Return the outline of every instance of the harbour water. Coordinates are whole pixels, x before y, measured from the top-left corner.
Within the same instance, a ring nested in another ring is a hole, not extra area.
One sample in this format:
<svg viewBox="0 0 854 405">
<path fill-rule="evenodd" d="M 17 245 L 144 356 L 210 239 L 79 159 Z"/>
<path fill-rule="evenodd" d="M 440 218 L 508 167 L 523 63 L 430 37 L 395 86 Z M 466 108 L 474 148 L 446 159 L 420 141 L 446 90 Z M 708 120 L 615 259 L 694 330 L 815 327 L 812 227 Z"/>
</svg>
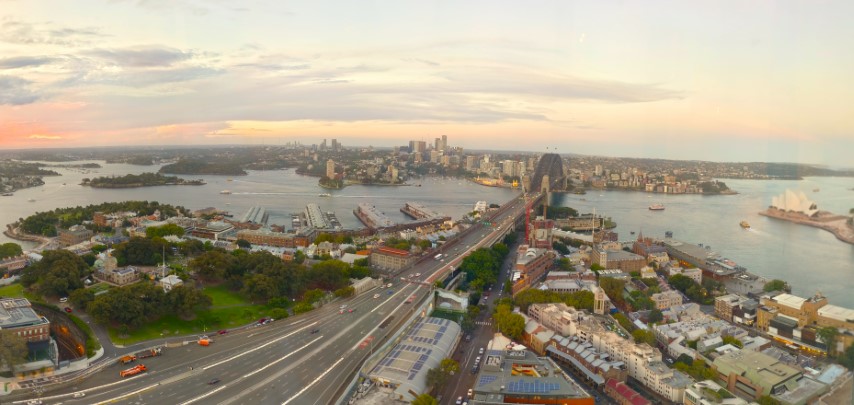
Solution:
<svg viewBox="0 0 854 405">
<path fill-rule="evenodd" d="M 772 197 L 780 194 L 787 189 L 800 190 L 820 208 L 838 214 L 846 214 L 854 205 L 854 178 L 826 178 L 822 177 L 795 181 L 739 180 L 725 179 L 726 184 L 740 194 L 727 196 L 669 195 L 614 191 L 589 191 L 586 195 L 556 194 L 552 196 L 552 204 L 574 207 L 582 213 L 592 212 L 595 207 L 597 215 L 610 216 L 619 225 L 614 230 L 622 241 L 635 239 L 642 230 L 644 236 L 663 238 L 666 231 L 672 231 L 674 238 L 687 242 L 708 245 L 713 250 L 745 267 L 752 272 L 770 279 L 777 278 L 787 280 L 793 287 L 793 294 L 809 296 L 819 291 L 827 296 L 833 304 L 854 308 L 854 246 L 837 240 L 831 233 L 820 229 L 761 216 L 757 213 L 767 208 Z M 649 211 L 648 206 L 658 202 L 666 206 L 664 211 Z M 738 224 L 745 219 L 752 227 L 748 230 L 742 229 Z"/>
<path fill-rule="evenodd" d="M 622 240 L 636 238 L 632 231 L 659 238 L 671 230 L 676 238 L 687 242 L 702 243 L 760 276 L 789 280 L 795 294 L 806 296 L 821 290 L 834 304 L 854 308 L 854 252 L 854 246 L 839 241 L 830 233 L 819 229 L 763 217 L 757 214 L 770 204 L 771 198 L 788 188 L 801 190 L 823 210 L 845 215 L 854 205 L 854 178 L 809 178 L 802 181 L 774 181 L 724 180 L 738 195 L 726 196 L 668 195 L 613 191 L 590 191 L 587 195 L 553 194 L 552 204 L 571 206 L 583 213 L 591 212 L 612 217 Z M 95 189 L 79 186 L 82 178 L 157 171 L 159 166 L 139 166 L 98 162 L 104 167 L 88 173 L 73 169 L 55 169 L 64 176 L 44 178 L 45 186 L 16 191 L 12 197 L 0 197 L 0 224 L 7 224 L 36 212 L 63 207 L 130 200 L 149 200 L 184 206 L 192 210 L 213 206 L 230 212 L 238 217 L 255 205 L 263 207 L 270 213 L 270 224 L 290 224 L 290 213 L 301 212 L 309 202 L 318 203 L 323 211 L 334 211 L 344 227 L 354 228 L 362 226 L 351 212 L 361 201 L 372 204 L 397 222 L 411 221 L 398 210 L 408 201 L 415 201 L 455 218 L 471 210 L 476 201 L 485 200 L 491 203 L 503 203 L 519 192 L 514 190 L 481 186 L 459 179 L 430 177 L 410 182 L 422 187 L 353 186 L 331 191 L 319 188 L 316 178 L 297 175 L 293 170 L 253 171 L 247 176 L 179 176 L 187 179 L 202 178 L 208 183 L 202 186 L 167 186 L 126 189 Z M 660 202 L 667 208 L 662 211 L 649 211 L 648 206 Z M 751 224 L 751 230 L 742 230 L 738 224 L 744 219 Z M 0 234 L 0 241 L 5 242 L 10 239 Z M 219 194 L 223 190 L 230 190 L 232 194 Z M 26 248 L 33 245 L 17 241 Z M 330 197 L 318 196 L 328 192 Z"/>
</svg>

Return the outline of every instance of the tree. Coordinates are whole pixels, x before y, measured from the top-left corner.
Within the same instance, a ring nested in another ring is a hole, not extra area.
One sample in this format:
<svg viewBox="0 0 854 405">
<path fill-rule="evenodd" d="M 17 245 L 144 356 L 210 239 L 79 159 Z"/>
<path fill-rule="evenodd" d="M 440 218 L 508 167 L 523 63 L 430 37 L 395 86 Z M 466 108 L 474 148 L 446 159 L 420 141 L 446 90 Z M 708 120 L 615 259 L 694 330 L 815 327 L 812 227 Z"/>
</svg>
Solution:
<svg viewBox="0 0 854 405">
<path fill-rule="evenodd" d="M 656 341 L 654 334 L 650 331 L 642 329 L 637 329 L 632 332 L 632 336 L 636 343 L 646 343 L 651 346 L 655 347 Z"/>
<path fill-rule="evenodd" d="M 790 288 L 786 281 L 778 279 L 773 279 L 765 284 L 763 288 L 764 292 L 781 291 L 790 291 Z"/>
<path fill-rule="evenodd" d="M 449 375 L 454 375 L 459 372 L 460 368 L 459 363 L 451 358 L 444 358 L 440 363 L 440 369 Z"/>
<path fill-rule="evenodd" d="M 238 239 L 236 242 L 237 246 L 244 249 L 248 249 L 251 248 L 251 243 L 248 241 L 244 239 Z"/>
<path fill-rule="evenodd" d="M 840 355 L 839 360 L 842 365 L 846 367 L 850 370 L 854 370 L 854 345 L 851 345 Z"/>
<path fill-rule="evenodd" d="M 21 255 L 23 252 L 21 246 L 15 243 L 7 243 L 0 245 L 0 260 L 8 257 L 13 257 Z"/>
<path fill-rule="evenodd" d="M 512 313 L 510 305 L 504 304 L 500 304 L 496 306 L 496 310 L 493 317 L 500 332 L 514 340 L 520 340 L 524 331 L 525 323 L 524 319 L 520 314 Z"/>
<path fill-rule="evenodd" d="M 259 301 L 264 302 L 278 294 L 278 289 L 273 279 L 263 274 L 254 274 L 244 279 L 244 285 L 243 292 L 254 301 Z"/>
<path fill-rule="evenodd" d="M 9 330 L 0 330 L 0 363 L 7 365 L 13 373 L 16 371 L 17 366 L 25 362 L 28 352 L 28 348 L 24 339 L 16 333 Z"/>
<path fill-rule="evenodd" d="M 655 308 L 650 311 L 649 318 L 649 322 L 651 323 L 655 323 L 660 322 L 663 320 L 663 316 L 662 311 L 656 308 Z"/>
<path fill-rule="evenodd" d="M 818 329 L 816 333 L 819 338 L 826 346 L 828 355 L 832 355 L 834 353 L 836 340 L 839 334 L 839 329 L 832 327 L 823 327 Z"/>
<path fill-rule="evenodd" d="M 194 288 L 183 285 L 174 288 L 167 293 L 168 302 L 172 310 L 182 317 L 187 318 L 191 317 L 196 311 L 206 309 L 212 305 L 212 301 L 211 297 Z"/>
<path fill-rule="evenodd" d="M 166 236 L 173 235 L 180 237 L 184 235 L 184 230 L 181 226 L 174 224 L 167 224 L 161 226 L 153 227 L 149 227 L 145 230 L 147 238 L 151 238 L 158 237 L 162 238 Z"/>
<path fill-rule="evenodd" d="M 444 373 L 439 367 L 428 370 L 426 377 L 427 386 L 433 387 L 434 390 L 441 390 L 444 386 L 450 376 Z"/>
<path fill-rule="evenodd" d="M 733 336 L 728 335 L 722 337 L 723 344 L 730 344 L 736 347 L 741 348 L 743 347 L 743 343 L 739 340 Z"/>
<path fill-rule="evenodd" d="M 426 394 L 422 394 L 417 397 L 412 401 L 411 400 L 411 405 L 438 405 L 438 401 L 434 398 L 428 394 L 424 393 Z"/>
<path fill-rule="evenodd" d="M 26 287 L 37 285 L 36 289 L 41 295 L 66 297 L 72 291 L 83 287 L 82 279 L 90 274 L 89 267 L 82 258 L 67 250 L 52 250 L 44 252 L 42 260 L 24 269 L 20 282 Z"/>
</svg>

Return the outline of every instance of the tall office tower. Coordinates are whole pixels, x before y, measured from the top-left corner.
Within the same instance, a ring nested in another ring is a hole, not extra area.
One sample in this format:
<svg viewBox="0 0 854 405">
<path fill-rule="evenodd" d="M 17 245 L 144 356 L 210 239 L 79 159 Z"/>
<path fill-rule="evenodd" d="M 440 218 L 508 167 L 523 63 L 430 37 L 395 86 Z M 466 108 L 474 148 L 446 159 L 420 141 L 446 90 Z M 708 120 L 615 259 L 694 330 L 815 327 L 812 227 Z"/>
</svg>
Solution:
<svg viewBox="0 0 854 405">
<path fill-rule="evenodd" d="M 434 150 L 439 151 L 441 150 L 441 138 L 436 137 L 434 141 Z"/>
<path fill-rule="evenodd" d="M 442 146 L 441 150 L 444 151 L 448 151 L 447 136 L 448 135 L 442 135 Z"/>
<path fill-rule="evenodd" d="M 326 169 L 326 177 L 330 178 L 331 179 L 335 178 L 335 162 L 331 159 L 330 158 L 327 162 Z"/>
</svg>

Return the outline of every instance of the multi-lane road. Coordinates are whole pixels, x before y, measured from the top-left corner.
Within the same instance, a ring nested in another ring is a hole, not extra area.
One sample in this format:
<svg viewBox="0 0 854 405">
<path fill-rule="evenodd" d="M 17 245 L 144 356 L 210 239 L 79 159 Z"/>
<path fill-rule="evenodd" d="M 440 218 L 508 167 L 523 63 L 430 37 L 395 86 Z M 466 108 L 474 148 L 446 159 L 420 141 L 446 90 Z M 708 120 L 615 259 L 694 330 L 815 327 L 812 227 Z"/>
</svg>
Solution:
<svg viewBox="0 0 854 405">
<path fill-rule="evenodd" d="M 134 365 L 112 365 L 86 379 L 76 386 L 56 392 L 44 394 L 41 399 L 44 403 L 84 404 L 103 403 L 150 404 L 154 403 L 187 405 L 195 403 L 215 404 L 333 404 L 372 350 L 411 316 L 415 305 L 405 302 L 414 293 L 418 303 L 428 295 L 432 284 L 457 266 L 465 255 L 474 250 L 497 242 L 517 218 L 524 213 L 524 201 L 519 197 L 505 204 L 493 219 L 491 226 L 477 225 L 456 240 L 443 247 L 444 260 L 424 260 L 390 279 L 392 287 L 384 286 L 356 297 L 330 304 L 306 314 L 213 337 L 216 342 L 204 348 L 191 339 L 185 346 L 165 349 L 162 356 L 139 360 L 149 371 L 126 379 L 119 378 L 119 371 Z M 86 396 L 75 398 L 73 394 L 82 392 Z M 342 315 L 340 305 L 347 305 Z"/>
</svg>

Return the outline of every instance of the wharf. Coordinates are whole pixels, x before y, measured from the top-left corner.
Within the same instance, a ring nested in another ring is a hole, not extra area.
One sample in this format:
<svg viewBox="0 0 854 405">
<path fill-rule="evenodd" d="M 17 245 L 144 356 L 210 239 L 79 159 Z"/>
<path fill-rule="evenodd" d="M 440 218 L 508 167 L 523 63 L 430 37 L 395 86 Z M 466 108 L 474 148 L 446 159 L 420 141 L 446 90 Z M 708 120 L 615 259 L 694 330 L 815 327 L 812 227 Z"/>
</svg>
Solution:
<svg viewBox="0 0 854 405">
<path fill-rule="evenodd" d="M 819 228 L 830 232 L 839 240 L 850 244 L 854 244 L 854 228 L 849 221 L 849 217 L 841 215 L 837 215 L 824 211 L 819 211 L 816 217 L 809 217 L 801 213 L 787 212 L 774 208 L 770 208 L 758 214 L 768 217 Z"/>
</svg>

